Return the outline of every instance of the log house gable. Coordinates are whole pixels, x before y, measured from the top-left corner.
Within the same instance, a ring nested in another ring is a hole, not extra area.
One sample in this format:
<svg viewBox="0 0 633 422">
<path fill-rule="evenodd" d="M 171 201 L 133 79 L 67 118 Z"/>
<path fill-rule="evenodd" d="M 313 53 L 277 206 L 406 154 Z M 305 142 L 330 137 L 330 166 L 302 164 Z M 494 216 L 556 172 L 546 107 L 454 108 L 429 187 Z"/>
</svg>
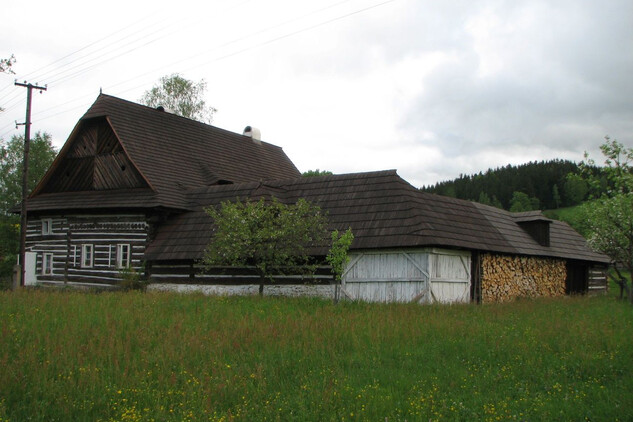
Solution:
<svg viewBox="0 0 633 422">
<path fill-rule="evenodd" d="M 280 147 L 264 142 L 253 142 L 252 138 L 149 107 L 106 95 L 101 93 L 95 102 L 79 121 L 51 168 L 31 196 L 28 207 L 30 211 L 50 211 L 103 208 L 158 208 L 182 211 L 189 209 L 188 191 L 206 186 L 301 177 L 301 174 Z"/>
<path fill-rule="evenodd" d="M 151 186 L 132 161 L 106 118 L 94 118 L 80 123 L 68 142 L 36 189 L 32 194 L 87 191 L 99 191 L 125 189 L 147 188 Z"/>
</svg>

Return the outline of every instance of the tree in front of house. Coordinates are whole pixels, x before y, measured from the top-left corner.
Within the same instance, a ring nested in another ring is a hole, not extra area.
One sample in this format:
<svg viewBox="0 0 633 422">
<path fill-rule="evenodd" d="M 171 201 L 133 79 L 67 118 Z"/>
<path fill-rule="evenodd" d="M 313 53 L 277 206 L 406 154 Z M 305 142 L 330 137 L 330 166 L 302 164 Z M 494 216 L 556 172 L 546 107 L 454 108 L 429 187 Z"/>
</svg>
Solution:
<svg viewBox="0 0 633 422">
<path fill-rule="evenodd" d="M 295 204 L 285 205 L 274 198 L 270 200 L 224 202 L 217 208 L 211 207 L 205 210 L 215 223 L 210 242 L 205 251 L 203 261 L 207 267 L 218 266 L 230 266 L 235 267 L 254 266 L 260 278 L 259 294 L 263 294 L 264 284 L 268 281 L 272 282 L 276 274 L 312 274 L 316 268 L 310 249 L 324 244 L 327 234 L 327 220 L 320 208 L 300 198 Z"/>
<path fill-rule="evenodd" d="M 627 280 L 620 269 L 625 269 L 633 275 L 633 148 L 627 148 L 616 140 L 605 136 L 605 141 L 600 147 L 605 159 L 601 174 L 607 178 L 609 189 L 603 192 L 601 196 L 584 204 L 582 208 L 587 227 L 590 245 L 597 250 L 606 254 L 612 259 L 617 276 L 613 278 L 621 288 L 621 295 L 625 290 L 629 299 L 633 304 L 633 290 L 631 286 L 631 280 Z M 589 186 L 595 191 L 605 182 L 588 170 L 596 165 L 585 153 L 586 161 L 580 164 Z"/>
<path fill-rule="evenodd" d="M 205 81 L 195 82 L 187 79 L 178 74 L 161 77 L 157 85 L 144 93 L 140 100 L 141 103 L 151 107 L 156 107 L 161 106 L 180 116 L 210 124 L 217 109 L 207 105 L 204 98 L 207 86 Z"/>
<path fill-rule="evenodd" d="M 349 260 L 348 253 L 354 238 L 351 228 L 349 228 L 343 233 L 339 233 L 338 230 L 334 230 L 331 234 L 331 246 L 326 257 L 326 261 L 330 264 L 331 270 L 336 284 L 334 298 L 335 302 L 338 302 L 339 296 L 339 285 L 342 279 L 344 271 Z"/>
<path fill-rule="evenodd" d="M 19 216 L 10 213 L 10 209 L 19 205 L 22 195 L 22 177 L 24 142 L 24 136 L 13 136 L 9 142 L 0 141 L 0 277 L 10 276 L 19 248 Z M 51 136 L 46 133 L 38 132 L 30 142 L 28 192 L 32 191 L 43 176 L 52 163 L 57 153 L 51 142 Z"/>
</svg>

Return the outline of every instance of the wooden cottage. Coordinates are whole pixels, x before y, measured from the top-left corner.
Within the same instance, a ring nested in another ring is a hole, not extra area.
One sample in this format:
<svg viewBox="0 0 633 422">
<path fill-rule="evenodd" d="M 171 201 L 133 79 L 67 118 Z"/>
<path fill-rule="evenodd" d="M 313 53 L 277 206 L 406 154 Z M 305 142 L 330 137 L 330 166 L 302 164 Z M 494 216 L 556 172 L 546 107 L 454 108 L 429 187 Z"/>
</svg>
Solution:
<svg viewBox="0 0 633 422">
<path fill-rule="evenodd" d="M 205 186 L 283 178 L 300 178 L 300 173 L 281 148 L 251 137 L 237 134 L 162 111 L 102 94 L 80 120 L 49 170 L 31 195 L 28 205 L 27 253 L 25 282 L 42 281 L 57 281 L 109 283 L 118 281 L 120 269 L 131 266 L 140 270 L 145 263 L 144 252 L 159 226 L 179 214 L 192 210 L 189 194 L 191 190 Z"/>
<path fill-rule="evenodd" d="M 29 203 L 28 245 L 31 278 L 40 282 L 97 283 L 116 284 L 120 269 L 132 266 L 149 278 L 154 288 L 200 289 L 220 293 L 256 290 L 254 276 L 246 269 L 205 271 L 198 263 L 210 238 L 212 222 L 203 209 L 226 200 L 273 197 L 284 203 L 293 203 L 302 197 L 327 211 L 332 228 L 344 230 L 351 226 L 355 237 L 340 291 L 348 298 L 372 301 L 457 302 L 484 302 L 509 300 L 522 296 L 562 295 L 606 288 L 603 269 L 610 260 L 588 248 L 584 239 L 565 223 L 547 219 L 537 212 L 515 214 L 480 204 L 420 192 L 391 170 L 376 172 L 303 178 L 281 149 L 261 141 L 102 94 L 78 124 L 46 176 L 33 193 Z M 326 295 L 334 293 L 327 273 L 322 273 L 307 281 L 296 277 L 279 278 L 270 292 L 288 291 Z M 325 255 L 326 249 L 314 251 L 317 256 Z"/>
</svg>

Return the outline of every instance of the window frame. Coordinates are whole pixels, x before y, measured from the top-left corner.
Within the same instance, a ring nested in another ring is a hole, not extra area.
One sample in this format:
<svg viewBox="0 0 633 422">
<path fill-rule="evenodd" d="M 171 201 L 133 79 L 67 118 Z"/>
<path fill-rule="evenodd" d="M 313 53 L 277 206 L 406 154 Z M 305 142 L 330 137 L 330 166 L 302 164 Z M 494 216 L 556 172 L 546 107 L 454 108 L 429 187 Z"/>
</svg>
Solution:
<svg viewBox="0 0 633 422">
<path fill-rule="evenodd" d="M 131 245 L 128 243 L 121 243 L 116 245 L 116 268 L 120 269 L 124 269 L 130 267 L 131 261 Z M 125 261 L 123 258 L 126 253 Z M 126 252 L 124 255 L 124 248 Z"/>
<path fill-rule="evenodd" d="M 94 266 L 94 245 L 92 244 L 82 244 L 81 263 L 81 268 L 93 268 Z M 89 258 L 89 262 L 86 261 L 87 256 Z"/>
<path fill-rule="evenodd" d="M 42 256 L 42 275 L 53 275 L 54 263 L 54 254 L 52 253 L 43 253 Z"/>
<path fill-rule="evenodd" d="M 41 219 L 41 234 L 44 236 L 53 234 L 53 222 L 52 218 Z"/>
</svg>

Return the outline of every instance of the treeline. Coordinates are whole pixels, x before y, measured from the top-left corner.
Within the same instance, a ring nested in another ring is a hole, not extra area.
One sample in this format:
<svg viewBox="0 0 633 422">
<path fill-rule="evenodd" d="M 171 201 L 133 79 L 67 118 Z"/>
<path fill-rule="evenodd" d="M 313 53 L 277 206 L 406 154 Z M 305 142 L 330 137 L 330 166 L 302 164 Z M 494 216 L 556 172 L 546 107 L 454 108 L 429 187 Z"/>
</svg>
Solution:
<svg viewBox="0 0 633 422">
<path fill-rule="evenodd" d="M 492 169 L 472 175 L 461 175 L 456 180 L 439 182 L 433 186 L 421 187 L 422 191 L 474 201 L 513 211 L 525 211 L 541 209 L 551 209 L 576 205 L 585 200 L 590 191 L 587 183 L 580 175 L 580 169 L 576 163 L 566 160 L 552 160 L 548 161 L 532 162 L 516 166 L 509 165 Z"/>
</svg>

